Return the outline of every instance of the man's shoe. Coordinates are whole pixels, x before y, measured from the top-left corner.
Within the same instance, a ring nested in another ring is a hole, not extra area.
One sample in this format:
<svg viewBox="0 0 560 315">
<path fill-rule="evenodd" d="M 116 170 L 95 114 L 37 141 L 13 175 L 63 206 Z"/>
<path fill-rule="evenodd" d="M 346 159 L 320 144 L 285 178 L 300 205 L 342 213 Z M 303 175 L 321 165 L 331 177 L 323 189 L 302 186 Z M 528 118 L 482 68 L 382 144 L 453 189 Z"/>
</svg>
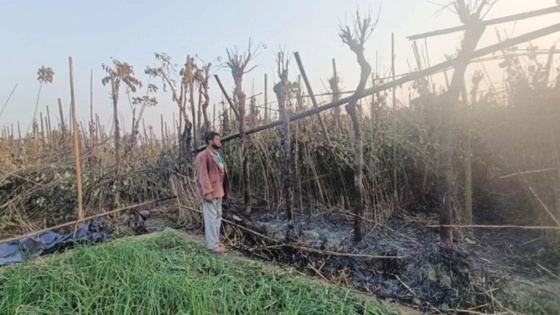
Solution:
<svg viewBox="0 0 560 315">
<path fill-rule="evenodd" d="M 218 245 L 218 246 L 213 249 L 209 250 L 212 253 L 218 254 L 225 253 L 227 250 L 224 248 Z"/>
</svg>

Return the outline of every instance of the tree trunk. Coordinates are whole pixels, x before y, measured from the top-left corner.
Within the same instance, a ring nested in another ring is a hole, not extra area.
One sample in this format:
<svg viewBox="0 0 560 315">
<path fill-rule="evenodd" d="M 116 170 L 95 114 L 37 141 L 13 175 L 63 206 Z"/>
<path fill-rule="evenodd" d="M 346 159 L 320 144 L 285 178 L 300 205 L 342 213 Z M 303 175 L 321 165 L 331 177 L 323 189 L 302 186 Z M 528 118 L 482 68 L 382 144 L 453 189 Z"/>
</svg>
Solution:
<svg viewBox="0 0 560 315">
<path fill-rule="evenodd" d="M 283 58 L 279 58 L 279 70 L 280 82 L 275 85 L 273 89 L 277 97 L 279 109 L 283 122 L 283 142 L 284 156 L 283 179 L 283 187 L 286 204 L 286 209 L 288 220 L 288 228 L 293 230 L 295 217 L 293 205 L 293 195 L 291 187 L 290 171 L 291 159 L 291 144 L 290 121 L 286 106 L 287 84 L 288 86 L 287 77 L 288 74 L 287 69 L 280 70 L 283 62 Z"/>
<path fill-rule="evenodd" d="M 359 49 L 350 48 L 357 54 L 357 59 L 361 69 L 361 75 L 359 84 L 354 94 L 346 108 L 352 120 L 355 140 L 354 143 L 355 154 L 354 169 L 354 205 L 355 209 L 354 228 L 354 239 L 358 242 L 363 239 L 362 224 L 362 219 L 364 215 L 363 200 L 363 185 L 362 181 L 363 175 L 363 155 L 362 134 L 356 107 L 358 100 L 361 98 L 371 72 L 371 67 L 365 57 L 363 48 Z"/>
<path fill-rule="evenodd" d="M 235 92 L 239 105 L 239 132 L 242 143 L 242 152 L 241 156 L 242 164 L 243 181 L 244 191 L 244 198 L 245 214 L 250 217 L 253 213 L 253 210 L 250 204 L 250 195 L 251 189 L 250 185 L 248 159 L 248 148 L 249 142 L 246 136 L 246 96 L 242 89 L 242 75 L 238 75 L 240 76 L 234 77 L 236 87 Z"/>
<path fill-rule="evenodd" d="M 464 77 L 466 69 L 480 39 L 485 29 L 484 25 L 481 20 L 474 18 L 469 21 L 462 45 L 461 51 L 456 59 L 455 68 L 449 90 L 443 95 L 442 110 L 442 119 L 440 129 L 441 133 L 440 137 L 441 148 L 438 153 L 437 159 L 438 167 L 438 188 L 440 204 L 440 225 L 446 225 L 440 228 L 440 234 L 441 246 L 449 249 L 453 248 L 453 237 L 452 228 L 447 226 L 452 225 L 452 205 L 451 201 L 452 197 L 453 185 L 451 179 L 452 173 L 451 160 L 452 154 L 451 149 L 451 144 L 454 138 L 452 128 L 456 103 L 464 83 Z M 470 15 L 467 9 L 462 9 L 467 13 L 459 11 L 459 15 Z"/>
<path fill-rule="evenodd" d="M 205 73 L 204 77 L 204 81 L 202 85 L 203 90 L 205 99 L 202 107 L 204 119 L 205 128 L 205 132 L 210 132 L 212 129 L 212 125 L 215 121 L 213 120 L 211 125 L 208 114 L 208 109 L 210 101 L 209 93 L 208 91 L 208 87 L 210 76 L 210 64 L 209 64 L 204 68 Z M 215 120 L 215 104 L 214 106 L 214 113 L 213 115 Z"/>
<path fill-rule="evenodd" d="M 197 138 L 197 131 L 195 127 L 196 125 L 195 109 L 194 94 L 194 90 L 193 73 L 192 75 L 193 67 L 193 60 L 194 59 L 189 56 L 188 55 L 187 68 L 187 82 L 189 86 L 189 90 L 191 109 L 192 117 L 192 121 L 190 129 L 192 130 L 193 145 L 196 149 L 198 143 Z M 185 130 L 187 129 L 186 127 Z"/>
</svg>

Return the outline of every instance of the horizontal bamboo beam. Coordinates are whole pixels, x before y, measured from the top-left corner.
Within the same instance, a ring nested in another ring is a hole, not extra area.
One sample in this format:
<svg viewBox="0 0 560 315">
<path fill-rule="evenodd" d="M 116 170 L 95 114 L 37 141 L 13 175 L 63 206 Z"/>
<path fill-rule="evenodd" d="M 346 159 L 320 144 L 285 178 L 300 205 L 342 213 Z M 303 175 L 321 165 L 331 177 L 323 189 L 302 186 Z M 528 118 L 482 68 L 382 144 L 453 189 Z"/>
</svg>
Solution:
<svg viewBox="0 0 560 315">
<path fill-rule="evenodd" d="M 426 227 L 430 228 L 434 228 L 449 227 L 459 229 L 459 228 L 480 229 L 513 229 L 536 230 L 560 230 L 560 226 L 530 226 L 508 225 L 437 225 L 427 225 Z"/>
<path fill-rule="evenodd" d="M 485 55 L 538 38 L 560 31 L 560 24 L 554 24 L 554 25 L 535 31 L 521 35 L 475 51 L 466 62 L 468 62 L 470 59 L 479 58 Z M 408 76 L 402 77 L 396 80 L 377 86 L 365 90 L 360 98 L 367 97 L 382 91 L 387 90 L 432 74 L 447 68 L 452 67 L 458 62 L 465 62 L 455 59 L 443 62 L 434 66 L 412 73 Z M 348 103 L 353 98 L 351 96 L 324 105 L 292 116 L 290 117 L 290 121 L 296 121 L 335 107 Z M 258 132 L 278 126 L 282 124 L 281 120 L 245 130 L 246 135 L 252 134 Z M 225 142 L 239 138 L 239 133 L 235 133 L 222 138 L 221 141 Z M 205 150 L 205 146 L 200 146 L 195 150 L 200 151 Z"/>
<path fill-rule="evenodd" d="M 499 24 L 515 21 L 526 19 L 549 14 L 554 13 L 560 12 L 560 5 L 555 6 L 547 8 L 534 11 L 531 11 L 513 15 L 494 19 L 482 22 L 485 26 L 489 26 Z M 465 30 L 467 26 L 463 25 L 446 29 L 429 32 L 410 36 L 406 39 L 414 40 L 426 38 L 436 36 L 448 34 Z"/>
</svg>

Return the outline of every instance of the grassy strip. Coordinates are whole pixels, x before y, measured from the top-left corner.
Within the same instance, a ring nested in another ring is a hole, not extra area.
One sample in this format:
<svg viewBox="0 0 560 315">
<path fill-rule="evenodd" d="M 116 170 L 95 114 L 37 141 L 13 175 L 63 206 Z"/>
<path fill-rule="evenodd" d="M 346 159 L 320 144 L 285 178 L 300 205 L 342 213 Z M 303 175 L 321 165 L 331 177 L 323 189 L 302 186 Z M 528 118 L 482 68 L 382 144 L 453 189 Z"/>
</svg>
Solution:
<svg viewBox="0 0 560 315">
<path fill-rule="evenodd" d="M 0 274 L 0 314 L 249 314 L 390 314 L 395 313 L 382 306 L 359 302 L 350 291 L 342 291 L 335 288 L 313 286 L 305 279 L 297 277 L 287 277 L 264 271 L 260 265 L 245 265 L 225 260 L 207 253 L 203 247 L 184 240 L 172 233 L 163 233 L 153 237 L 137 239 L 131 238 L 94 247 L 79 247 L 67 254 L 51 257 L 40 264 L 28 263 L 9 268 Z"/>
</svg>

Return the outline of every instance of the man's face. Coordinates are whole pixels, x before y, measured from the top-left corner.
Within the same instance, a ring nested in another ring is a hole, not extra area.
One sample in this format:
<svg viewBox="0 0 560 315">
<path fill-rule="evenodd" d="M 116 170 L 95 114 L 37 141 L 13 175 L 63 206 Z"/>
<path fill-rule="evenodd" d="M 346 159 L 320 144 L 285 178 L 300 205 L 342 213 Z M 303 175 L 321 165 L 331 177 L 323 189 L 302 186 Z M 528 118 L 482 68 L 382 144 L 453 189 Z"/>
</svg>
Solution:
<svg viewBox="0 0 560 315">
<path fill-rule="evenodd" d="M 215 136 L 213 140 L 211 140 L 209 144 L 215 149 L 220 149 L 221 147 L 221 141 L 220 136 Z"/>
</svg>

